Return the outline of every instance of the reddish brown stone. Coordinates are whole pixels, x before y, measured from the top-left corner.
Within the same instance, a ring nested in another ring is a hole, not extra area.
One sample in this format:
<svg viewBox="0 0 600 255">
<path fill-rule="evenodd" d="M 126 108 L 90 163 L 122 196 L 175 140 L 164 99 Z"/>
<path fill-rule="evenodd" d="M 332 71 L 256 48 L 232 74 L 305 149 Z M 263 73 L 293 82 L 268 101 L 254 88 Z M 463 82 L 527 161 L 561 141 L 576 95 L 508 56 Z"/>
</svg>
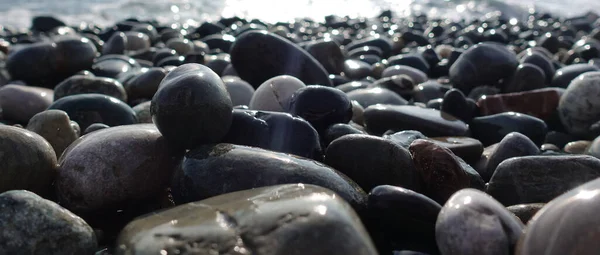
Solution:
<svg viewBox="0 0 600 255">
<path fill-rule="evenodd" d="M 483 116 L 496 114 L 510 111 L 527 114 L 544 120 L 551 119 L 554 113 L 556 112 L 560 99 L 563 90 L 555 88 L 547 88 L 517 93 L 502 94 L 482 97 L 477 103 L 480 108 L 480 112 Z"/>
</svg>

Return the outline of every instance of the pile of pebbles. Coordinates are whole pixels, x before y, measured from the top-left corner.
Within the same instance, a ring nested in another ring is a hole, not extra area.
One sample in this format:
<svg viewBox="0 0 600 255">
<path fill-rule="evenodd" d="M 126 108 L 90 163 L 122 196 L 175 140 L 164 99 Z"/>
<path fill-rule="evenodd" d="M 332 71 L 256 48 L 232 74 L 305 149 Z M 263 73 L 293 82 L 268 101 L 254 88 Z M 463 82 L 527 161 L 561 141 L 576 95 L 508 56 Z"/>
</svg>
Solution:
<svg viewBox="0 0 600 255">
<path fill-rule="evenodd" d="M 600 249 L 597 212 L 600 206 L 600 17 L 592 13 L 568 19 L 535 12 L 526 20 L 515 20 L 497 13 L 477 20 L 455 22 L 423 16 L 397 17 L 386 11 L 371 19 L 328 16 L 323 23 L 305 19 L 274 24 L 234 17 L 195 26 L 129 19 L 104 29 L 87 23 L 71 28 L 55 17 L 35 17 L 28 32 L 0 26 L 0 182 L 0 254 L 311 254 L 315 255 L 428 254 L 596 254 Z"/>
</svg>

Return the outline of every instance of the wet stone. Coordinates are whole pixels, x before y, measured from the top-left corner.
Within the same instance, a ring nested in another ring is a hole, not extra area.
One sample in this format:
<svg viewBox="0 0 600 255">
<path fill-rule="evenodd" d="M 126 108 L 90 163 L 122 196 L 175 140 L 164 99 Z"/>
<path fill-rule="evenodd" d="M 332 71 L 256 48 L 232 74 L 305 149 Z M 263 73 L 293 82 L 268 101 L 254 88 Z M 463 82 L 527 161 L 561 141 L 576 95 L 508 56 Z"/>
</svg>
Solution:
<svg viewBox="0 0 600 255">
<path fill-rule="evenodd" d="M 539 89 L 546 87 L 545 85 L 546 79 L 544 71 L 539 67 L 532 64 L 525 63 L 518 66 L 514 75 L 508 83 L 503 89 L 503 92 L 508 93 L 518 92 Z"/>
<path fill-rule="evenodd" d="M 3 119 L 15 121 L 21 123 L 26 123 L 36 114 L 43 111 L 51 105 L 53 100 L 53 91 L 46 88 L 10 84 L 0 87 L 0 100 L 1 114 Z"/>
<path fill-rule="evenodd" d="M 332 40 L 319 40 L 311 43 L 305 47 L 306 51 L 320 63 L 325 69 L 329 74 L 340 74 L 344 69 L 344 61 L 345 57 L 339 45 L 336 41 Z"/>
<path fill-rule="evenodd" d="M 339 123 L 330 126 L 325 131 L 322 137 L 323 143 L 326 147 L 332 142 L 337 139 L 343 136 L 353 134 L 364 134 L 364 132 L 348 124 L 343 124 Z"/>
<path fill-rule="evenodd" d="M 127 102 L 127 95 L 123 86 L 119 81 L 110 78 L 82 76 L 80 75 L 74 75 L 59 84 L 54 88 L 54 100 L 58 100 L 63 97 L 80 94 L 89 94 L 91 93 L 107 95 L 118 99 L 124 102 Z"/>
<path fill-rule="evenodd" d="M 600 180 L 596 179 L 588 182 L 556 198 L 543 207 L 529 223 L 526 232 L 521 238 L 515 254 L 519 255 L 528 254 L 547 254 L 551 255 L 566 254 L 595 254 L 600 248 L 598 241 L 597 243 L 598 233 L 595 227 L 600 223 L 596 217 L 591 217 L 595 211 L 599 210 L 598 201 L 598 192 L 600 192 Z"/>
<path fill-rule="evenodd" d="M 249 105 L 250 102 L 255 91 L 255 89 L 248 83 L 235 76 L 222 76 L 223 82 L 230 96 L 233 106 L 242 105 Z"/>
<path fill-rule="evenodd" d="M 455 192 L 465 188 L 472 188 L 483 189 L 484 183 L 478 173 L 461 159 L 455 155 L 448 149 L 426 140 L 419 139 L 410 144 L 409 150 L 418 173 L 422 182 L 423 194 L 431 198 L 441 204 L 445 203 Z"/>
<path fill-rule="evenodd" d="M 582 141 L 576 141 L 568 143 L 563 149 L 564 152 L 572 154 L 585 154 L 588 149 L 592 145 L 591 141 L 580 140 Z"/>
<path fill-rule="evenodd" d="M 134 124 L 138 122 L 134 111 L 127 104 L 116 98 L 99 94 L 80 94 L 71 96 L 64 97 L 56 101 L 47 108 L 50 109 L 55 109 L 64 111 L 69 115 L 70 119 L 78 123 L 81 129 L 85 130 L 90 125 L 94 123 L 102 123 L 111 126 L 125 125 Z"/>
<path fill-rule="evenodd" d="M 441 111 L 447 113 L 461 120 L 469 123 L 471 119 L 476 116 L 477 112 L 477 105 L 472 101 L 467 99 L 464 94 L 460 91 L 456 89 L 452 89 L 445 93 L 440 110 Z"/>
<path fill-rule="evenodd" d="M 27 126 L 27 130 L 37 133 L 45 139 L 53 148 L 56 154 L 56 158 L 60 158 L 64 150 L 79 137 L 79 131 L 74 126 L 79 127 L 77 123 L 71 122 L 66 112 L 59 110 L 48 110 L 41 112 L 32 117 Z"/>
<path fill-rule="evenodd" d="M 406 99 L 412 97 L 413 92 L 414 88 L 414 81 L 409 76 L 405 75 L 394 75 L 394 76 L 382 78 L 378 80 L 368 87 L 372 88 L 376 87 L 388 89 L 392 91 Z"/>
<path fill-rule="evenodd" d="M 468 163 L 472 162 L 476 162 L 481 156 L 484 149 L 482 144 L 479 140 L 468 137 L 433 137 L 428 140 L 440 146 L 445 147 L 449 149 L 457 156 L 461 158 Z"/>
<path fill-rule="evenodd" d="M 488 185 L 486 192 L 506 206 L 527 203 L 546 203 L 565 192 L 593 179 L 600 177 L 600 160 L 590 156 L 578 156 L 555 156 L 551 157 L 543 156 L 531 156 L 514 158 L 503 161 L 497 168 Z"/>
<path fill-rule="evenodd" d="M 580 75 L 585 73 L 590 72 L 600 71 L 600 68 L 593 65 L 587 64 L 574 64 L 572 65 L 566 66 L 557 70 L 553 78 L 551 85 L 553 87 L 567 88 L 572 81 Z"/>
<path fill-rule="evenodd" d="M 315 85 L 311 85 L 299 89 L 290 97 L 288 111 L 292 115 L 301 117 L 306 120 L 320 133 L 333 124 L 342 123 L 347 123 L 352 119 L 353 113 L 353 105 L 345 93 L 337 89 L 329 87 Z"/>
<path fill-rule="evenodd" d="M 138 99 L 151 99 L 158 89 L 160 83 L 167 73 L 163 68 L 153 67 L 142 73 L 137 75 L 127 82 L 123 84 L 128 96 L 129 100 L 130 101 Z"/>
<path fill-rule="evenodd" d="M 241 254 L 287 254 L 291 251 L 319 255 L 340 255 L 344 254 L 373 255 L 377 254 L 371 240 L 356 213 L 335 192 L 317 186 L 304 184 L 287 184 L 231 193 L 192 203 L 182 205 L 162 212 L 137 219 L 124 228 L 117 242 L 116 254 L 150 254 L 164 252 L 171 252 L 207 254 L 217 251 L 224 253 L 233 252 Z"/>
<path fill-rule="evenodd" d="M 481 115 L 491 115 L 504 112 L 517 112 L 526 114 L 545 120 L 550 120 L 556 115 L 559 102 L 564 91 L 554 88 L 547 88 L 517 93 L 503 94 L 488 96 L 479 99 L 477 103 L 480 108 Z"/>
<path fill-rule="evenodd" d="M 391 77 L 397 75 L 406 75 L 410 77 L 414 82 L 414 84 L 420 84 L 426 82 L 428 79 L 427 74 L 418 69 L 408 66 L 398 65 L 394 65 L 396 66 L 391 66 L 383 70 L 382 74 L 380 75 L 384 78 L 387 77 Z"/>
<path fill-rule="evenodd" d="M 507 207 L 507 210 L 514 214 L 516 216 L 525 224 L 526 224 L 534 217 L 536 213 L 546 205 L 545 203 L 533 203 L 531 204 L 525 204 L 515 205 Z"/>
<path fill-rule="evenodd" d="M 186 64 L 172 70 L 161 82 L 159 89 L 152 99 L 151 110 L 153 121 L 164 136 L 175 146 L 185 148 L 192 148 L 200 144 L 218 142 L 226 135 L 231 125 L 232 115 L 232 103 L 222 79 L 207 67 L 197 64 Z"/>
<path fill-rule="evenodd" d="M 279 75 L 290 75 L 298 78 L 306 84 L 313 84 L 318 85 L 331 86 L 328 74 L 321 64 L 308 53 L 302 49 L 283 38 L 274 34 L 263 31 L 249 31 L 239 36 L 231 48 L 231 60 L 234 67 L 242 79 L 248 82 L 256 88 L 261 84 L 272 77 Z M 289 61 L 292 57 L 296 61 Z"/>
<path fill-rule="evenodd" d="M 561 122 L 567 131 L 574 136 L 587 139 L 593 139 L 600 135 L 600 128 L 597 127 L 600 119 L 597 114 L 600 113 L 600 107 L 598 98 L 600 94 L 600 72 L 590 72 L 581 75 L 574 79 L 569 85 L 560 100 L 558 110 Z"/>
<path fill-rule="evenodd" d="M 459 254 L 463 255 L 478 254 L 511 254 L 524 229 L 523 224 L 497 201 L 481 191 L 470 189 L 465 189 L 454 194 L 443 207 L 438 217 L 436 225 L 436 240 L 442 254 Z"/>
<path fill-rule="evenodd" d="M 282 112 L 286 111 L 290 99 L 297 90 L 306 86 L 302 81 L 292 76 L 286 75 L 282 75 L 271 78 L 260 85 L 254 93 L 248 105 L 250 109 L 255 110 Z"/>
<path fill-rule="evenodd" d="M 415 87 L 413 94 L 413 101 L 418 102 L 426 103 L 434 99 L 443 98 L 448 89 L 441 84 L 435 81 L 428 81 Z"/>
<path fill-rule="evenodd" d="M 433 137 L 438 136 L 464 136 L 469 132 L 469 127 L 463 122 L 457 119 L 452 116 L 437 110 L 422 108 L 415 106 L 376 105 L 375 105 L 367 108 L 364 113 L 366 126 L 369 131 L 377 134 L 381 134 L 388 130 L 402 131 L 403 130 L 414 130 L 422 132 L 425 135 Z"/>
<path fill-rule="evenodd" d="M 151 106 L 151 101 L 147 101 L 137 105 L 132 108 L 136 115 L 138 119 L 138 123 L 153 123 L 151 114 L 150 110 Z"/>
<path fill-rule="evenodd" d="M 293 183 L 299 183 L 317 185 L 332 190 L 349 203 L 354 209 L 359 211 L 366 206 L 366 195 L 362 189 L 351 180 L 330 167 L 312 160 L 257 148 L 228 144 L 218 144 L 216 145 L 202 145 L 186 153 L 184 158 L 174 175 L 171 185 L 172 193 L 174 201 L 179 204 L 196 201 L 232 192 L 274 185 Z"/>
<path fill-rule="evenodd" d="M 365 108 L 367 108 L 370 106 L 378 104 L 395 105 L 405 105 L 409 102 L 397 94 L 390 90 L 382 88 L 368 88 L 366 89 L 358 89 L 347 93 L 348 98 L 351 100 L 356 101 Z"/>
<path fill-rule="evenodd" d="M 365 190 L 370 190 L 379 185 L 392 185 L 402 187 L 416 191 L 420 190 L 419 176 L 412 161 L 411 156 L 408 150 L 389 140 L 373 136 L 363 135 L 346 135 L 333 141 L 327 148 L 324 163 L 334 168 L 354 180 Z M 384 159 L 380 155 L 388 155 Z"/>
<path fill-rule="evenodd" d="M 545 138 L 548 128 L 544 121 L 532 116 L 524 114 L 512 112 L 506 112 L 487 116 L 474 118 L 470 126 L 474 138 L 478 139 L 486 146 L 499 142 L 508 134 L 512 132 L 518 132 L 526 136 L 530 139 L 537 145 L 541 145 Z"/>
<path fill-rule="evenodd" d="M 532 142 L 529 138 L 517 132 L 513 132 L 506 135 L 497 145 L 493 151 L 490 155 L 486 166 L 485 171 L 481 172 L 480 173 L 485 181 L 489 181 L 493 175 L 497 167 L 504 161 L 511 158 L 517 157 L 530 156 L 534 156 L 539 154 L 540 150 L 537 145 Z"/>
<path fill-rule="evenodd" d="M 369 64 L 359 60 L 353 59 L 349 59 L 344 61 L 344 72 L 345 76 L 353 80 L 359 80 L 371 75 L 372 72 L 371 67 Z"/>
<path fill-rule="evenodd" d="M 320 160 L 322 157 L 319 135 L 315 129 L 304 119 L 285 113 L 235 109 L 233 112 L 231 127 L 221 142 L 257 147 L 274 151 L 292 154 L 299 156 Z"/>
<path fill-rule="evenodd" d="M 51 254 L 93 254 L 97 248 L 96 237 L 91 227 L 81 218 L 55 203 L 28 191 L 20 190 L 12 190 L 0 194 L 0 223 L 3 227 L 0 233 L 0 240 L 4 240 L 0 245 L 0 250 L 6 254 L 36 254 L 40 252 Z"/>
<path fill-rule="evenodd" d="M 418 131 L 410 130 L 406 130 L 404 131 L 396 132 L 392 134 L 386 135 L 383 136 L 384 139 L 388 139 L 406 149 L 408 149 L 411 143 L 416 140 L 419 139 L 426 139 L 427 137 L 420 132 Z"/>
<path fill-rule="evenodd" d="M 91 125 L 86 129 L 85 130 L 83 134 L 84 135 L 88 134 L 92 132 L 107 128 L 109 128 L 110 127 L 106 125 L 101 123 L 95 123 Z"/>
</svg>

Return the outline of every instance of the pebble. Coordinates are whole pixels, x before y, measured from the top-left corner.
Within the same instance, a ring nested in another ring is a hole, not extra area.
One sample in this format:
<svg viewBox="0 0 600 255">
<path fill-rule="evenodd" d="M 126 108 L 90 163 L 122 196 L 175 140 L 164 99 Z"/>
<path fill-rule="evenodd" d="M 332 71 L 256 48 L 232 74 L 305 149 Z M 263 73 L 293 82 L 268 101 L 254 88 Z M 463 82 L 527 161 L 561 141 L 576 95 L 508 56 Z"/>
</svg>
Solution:
<svg viewBox="0 0 600 255">
<path fill-rule="evenodd" d="M 27 126 L 27 130 L 34 132 L 44 138 L 52 147 L 56 155 L 56 158 L 60 158 L 64 150 L 79 137 L 79 125 L 70 121 L 68 114 L 66 112 L 59 110 L 47 110 L 37 114 L 32 117 Z"/>
<path fill-rule="evenodd" d="M 110 78 L 96 77 L 92 77 L 80 75 L 74 75 L 57 85 L 54 89 L 54 99 L 55 101 L 67 96 L 82 94 L 89 94 L 91 93 L 107 95 L 118 99 L 124 102 L 127 102 L 127 95 L 123 86 L 119 81 Z"/>
<path fill-rule="evenodd" d="M 299 156 L 320 160 L 322 159 L 322 152 L 319 139 L 319 135 L 315 129 L 304 119 L 286 113 L 233 109 L 232 123 L 228 133 L 223 137 L 222 142 L 230 143 L 240 145 L 251 146 L 279 152 L 293 154 Z"/>
<path fill-rule="evenodd" d="M 348 93 L 355 90 L 364 89 L 371 87 L 372 83 L 364 81 L 351 81 L 339 85 L 334 88 L 336 88 L 346 93 Z"/>
<path fill-rule="evenodd" d="M 306 120 L 320 133 L 324 132 L 331 125 L 339 123 L 346 124 L 352 119 L 353 113 L 353 106 L 347 95 L 341 91 L 337 89 L 329 87 L 316 85 L 310 85 L 299 89 L 290 97 L 289 101 L 288 112 L 293 115 L 301 117 Z"/>
<path fill-rule="evenodd" d="M 427 139 L 427 140 L 436 144 L 443 147 L 450 149 L 454 154 L 462 159 L 467 162 L 476 162 L 480 158 L 482 154 L 484 149 L 482 144 L 479 140 L 468 137 L 434 137 Z"/>
<path fill-rule="evenodd" d="M 344 61 L 343 70 L 345 76 L 353 80 L 359 80 L 367 77 L 371 75 L 372 73 L 371 65 L 365 62 L 355 59 L 348 59 Z"/>
<path fill-rule="evenodd" d="M 390 66 L 383 70 L 382 75 L 381 73 L 382 78 L 391 77 L 397 75 L 406 75 L 410 77 L 414 82 L 414 84 L 420 84 L 426 82 L 428 79 L 427 74 L 418 69 L 409 66 L 401 65 L 393 65 L 395 66 Z"/>
<path fill-rule="evenodd" d="M 512 254 L 519 238 L 523 232 L 524 227 L 522 223 L 501 204 L 486 194 L 480 191 L 472 189 L 464 189 L 454 194 L 444 205 L 437 219 L 435 231 L 436 231 L 436 240 L 442 254 L 448 255 L 455 254 L 467 255 L 472 254 Z"/>
<path fill-rule="evenodd" d="M 593 72 L 600 71 L 600 68 L 596 66 L 588 64 L 575 64 L 566 66 L 557 70 L 552 80 L 551 87 L 567 88 L 570 83 L 580 75 L 589 72 Z"/>
<path fill-rule="evenodd" d="M 90 133 L 76 140 L 63 154 L 59 162 L 60 166 L 55 184 L 58 200 L 61 205 L 77 213 L 88 213 L 107 210 L 116 209 L 130 203 L 138 203 L 157 195 L 168 185 L 169 179 L 180 159 L 177 150 L 173 150 L 171 146 L 154 125 L 150 124 L 139 124 L 107 128 Z M 139 185 L 142 179 L 143 185 Z"/>
<path fill-rule="evenodd" d="M 531 64 L 536 66 L 541 69 L 544 73 L 545 80 L 543 84 L 549 84 L 551 83 L 556 71 L 551 61 L 545 54 L 537 52 L 533 50 L 526 50 L 524 56 L 520 60 L 521 64 Z"/>
<path fill-rule="evenodd" d="M 37 254 L 41 253 L 62 255 L 73 254 L 93 254 L 97 248 L 96 237 L 93 230 L 83 219 L 58 205 L 31 192 L 23 190 L 12 190 L 0 194 L 0 224 L 3 228 L 0 232 L 0 251 L 5 254 Z"/>
<path fill-rule="evenodd" d="M 202 145 L 186 153 L 182 162 L 175 172 L 171 186 L 174 201 L 178 204 L 196 201 L 232 192 L 275 185 L 294 183 L 312 184 L 334 191 L 360 213 L 366 206 L 366 195 L 360 187 L 347 177 L 330 167 L 312 160 L 257 148 L 222 143 L 215 145 Z"/>
<path fill-rule="evenodd" d="M 138 122 L 134 111 L 127 104 L 116 98 L 100 94 L 80 94 L 61 98 L 50 105 L 47 109 L 52 109 L 61 110 L 67 113 L 72 120 L 78 123 L 81 129 L 84 130 L 90 125 L 94 123 L 101 123 L 112 126 L 135 124 Z"/>
<path fill-rule="evenodd" d="M 557 114 L 557 110 L 561 97 L 564 93 L 564 90 L 556 88 L 547 88 L 522 92 L 493 95 L 480 98 L 477 103 L 480 109 L 480 114 L 484 116 L 507 112 L 516 112 L 530 115 L 546 121 L 552 119 Z M 527 101 L 527 104 L 522 103 Z"/>
<path fill-rule="evenodd" d="M 130 80 L 123 84 L 127 95 L 130 102 L 137 99 L 145 99 L 150 100 L 159 88 L 160 83 L 167 73 L 165 69 L 157 67 L 153 67 L 131 78 Z"/>
<path fill-rule="evenodd" d="M 400 65 L 401 66 L 408 66 L 419 70 L 425 74 L 428 74 L 430 71 L 430 66 L 428 62 L 420 55 L 412 53 L 409 53 L 405 54 L 401 54 L 388 58 L 389 65 L 392 66 Z"/>
<path fill-rule="evenodd" d="M 232 115 L 232 103 L 224 84 L 220 77 L 207 67 L 197 64 L 185 64 L 174 69 L 162 80 L 159 89 L 152 99 L 151 110 L 153 121 L 164 136 L 168 140 L 175 146 L 188 149 L 193 148 L 201 144 L 218 142 L 226 135 L 231 125 Z"/>
<path fill-rule="evenodd" d="M 0 165 L 2 177 L 0 180 L 0 192 L 23 189 L 31 191 L 43 197 L 49 197 L 51 193 L 52 184 L 56 175 L 58 165 L 56 155 L 51 145 L 41 136 L 33 132 L 21 128 L 4 125 L 0 125 Z"/>
<path fill-rule="evenodd" d="M 380 254 L 389 254 L 389 250 L 407 249 L 424 251 L 433 253 L 437 252 L 437 245 L 435 239 L 435 227 L 437 218 L 441 210 L 441 205 L 426 196 L 408 189 L 400 187 L 388 185 L 380 185 L 371 190 L 368 197 L 368 208 L 369 216 L 366 222 L 367 226 L 372 229 L 371 231 L 375 243 L 380 247 L 386 247 L 385 251 L 380 251 Z"/>
<path fill-rule="evenodd" d="M 366 89 L 358 89 L 347 93 L 348 98 L 359 103 L 362 107 L 367 108 L 370 106 L 378 104 L 395 105 L 404 105 L 408 104 L 408 101 L 392 91 L 384 88 L 368 88 Z"/>
<path fill-rule="evenodd" d="M 352 110 L 353 114 L 352 119 L 351 121 L 359 125 L 363 126 L 364 124 L 364 107 L 357 101 L 353 100 L 351 101 L 352 105 Z"/>
<path fill-rule="evenodd" d="M 96 48 L 89 39 L 69 36 L 59 36 L 52 42 L 41 42 L 28 45 L 21 49 L 9 55 L 5 65 L 13 80 L 24 80 L 28 85 L 52 88 L 61 81 L 83 70 L 89 70 L 93 63 L 97 52 Z M 35 69 L 35 72 L 30 71 Z"/>
<path fill-rule="evenodd" d="M 592 142 L 591 141 L 579 140 L 581 141 L 576 141 L 566 144 L 564 148 L 563 149 L 564 152 L 571 154 L 585 154 L 592 144 Z"/>
<path fill-rule="evenodd" d="M 45 110 L 52 104 L 54 92 L 51 90 L 46 88 L 12 84 L 10 84 L 0 87 L 0 105 L 3 120 L 4 119 L 10 120 L 21 123 L 26 123 L 35 115 Z"/>
<path fill-rule="evenodd" d="M 517 132 L 513 132 L 506 135 L 497 145 L 489 156 L 485 170 L 479 172 L 485 181 L 489 181 L 493 175 L 497 167 L 504 161 L 511 158 L 527 156 L 534 156 L 540 154 L 541 152 L 537 145 L 527 137 Z"/>
<path fill-rule="evenodd" d="M 600 177 L 600 159 L 589 156 L 575 155 L 571 156 L 555 156 L 551 157 L 543 156 L 531 156 L 514 158 L 503 161 L 497 168 L 487 186 L 486 192 L 506 206 L 528 203 L 546 203 L 565 192 L 570 190 L 586 182 L 594 179 Z"/>
<path fill-rule="evenodd" d="M 448 89 L 441 84 L 435 81 L 427 81 L 415 87 L 413 94 L 413 101 L 418 102 L 426 103 L 432 100 L 436 99 L 443 98 Z"/>
<path fill-rule="evenodd" d="M 507 207 L 508 212 L 509 211 L 519 218 L 524 224 L 527 224 L 536 214 L 536 213 L 546 205 L 545 203 L 533 203 L 531 204 L 525 204 L 515 205 Z"/>
<path fill-rule="evenodd" d="M 102 55 L 117 54 L 124 54 L 125 51 L 128 43 L 128 38 L 126 34 L 122 32 L 117 32 L 112 35 L 109 39 L 109 40 L 104 43 L 102 50 Z"/>
<path fill-rule="evenodd" d="M 370 238 L 356 213 L 334 192 L 325 188 L 306 184 L 288 184 L 234 192 L 179 206 L 162 212 L 137 219 L 126 226 L 121 233 L 117 242 L 116 254 L 134 254 L 185 253 L 211 254 L 216 252 L 238 254 L 282 254 L 292 251 L 304 254 L 324 254 L 341 255 L 345 254 L 368 255 L 378 254 Z"/>
<path fill-rule="evenodd" d="M 558 108 L 560 119 L 565 129 L 574 136 L 591 140 L 600 135 L 600 128 L 597 127 L 600 120 L 597 116 L 600 111 L 600 104 L 598 104 L 598 95 L 600 95 L 600 72 L 590 72 L 581 75 L 572 80 L 560 100 Z"/>
<path fill-rule="evenodd" d="M 248 106 L 253 110 L 284 112 L 289 104 L 289 101 L 291 97 L 297 90 L 306 86 L 300 79 L 287 75 L 279 75 L 281 76 L 276 76 L 266 81 L 257 88 L 252 97 Z"/>
<path fill-rule="evenodd" d="M 122 55 L 116 55 L 112 54 L 110 55 L 104 55 L 96 59 L 91 67 L 92 73 L 97 76 L 117 79 L 121 75 L 135 70 L 141 68 L 138 62 L 132 58 Z"/>
<path fill-rule="evenodd" d="M 411 130 L 406 130 L 404 131 L 396 132 L 392 134 L 387 135 L 383 135 L 383 138 L 389 140 L 406 149 L 408 149 L 411 143 L 416 140 L 419 139 L 426 139 L 427 137 L 420 132 L 419 131 Z"/>
<path fill-rule="evenodd" d="M 345 57 L 343 52 L 340 47 L 339 43 L 334 40 L 323 39 L 308 44 L 305 48 L 308 53 L 318 61 L 329 74 L 339 74 L 344 71 L 344 67 Z"/>
<path fill-rule="evenodd" d="M 283 38 L 274 34 L 264 31 L 249 31 L 238 36 L 231 48 L 231 62 L 242 79 L 248 82 L 256 88 L 272 77 L 279 75 L 290 75 L 296 77 L 306 84 L 331 86 L 327 72 L 321 64 L 307 52 Z M 294 59 L 294 61 L 289 61 L 289 59 Z"/>
<path fill-rule="evenodd" d="M 546 144 L 542 144 L 542 146 L 540 148 L 541 152 L 552 151 L 556 152 L 560 152 L 561 150 L 560 148 L 553 144 L 545 143 Z"/>
<path fill-rule="evenodd" d="M 233 106 L 244 105 L 249 105 L 255 91 L 255 90 L 250 84 L 235 76 L 222 76 L 223 82 L 230 96 Z"/>
<path fill-rule="evenodd" d="M 469 130 L 469 126 L 463 122 L 447 114 L 437 110 L 431 109 L 427 109 L 416 106 L 375 105 L 365 109 L 364 115 L 366 126 L 368 131 L 377 134 L 381 134 L 388 130 L 400 131 L 403 130 L 414 130 L 422 132 L 424 135 L 433 137 L 438 136 L 465 136 Z"/>
<path fill-rule="evenodd" d="M 449 72 L 451 80 L 456 88 L 466 93 L 478 86 L 485 85 L 492 85 L 498 83 L 499 80 L 511 77 L 514 73 L 518 65 L 518 61 L 515 54 L 511 52 L 505 47 L 501 45 L 492 43 L 481 43 L 471 47 L 462 54 L 451 67 Z"/>
<path fill-rule="evenodd" d="M 410 189 L 416 191 L 420 190 L 419 176 L 408 150 L 389 140 L 373 136 L 357 134 L 353 134 L 343 136 L 333 141 L 327 148 L 324 163 L 341 172 L 353 180 L 365 190 L 370 190 L 380 185 L 392 185 Z"/>
<path fill-rule="evenodd" d="M 153 123 L 150 109 L 151 107 L 151 101 L 148 101 L 138 104 L 132 108 L 136 115 L 138 119 L 138 123 Z"/>
<path fill-rule="evenodd" d="M 363 131 L 358 129 L 351 125 L 347 124 L 337 123 L 339 124 L 334 124 L 328 127 L 322 135 L 322 139 L 324 147 L 328 147 L 330 143 L 339 138 L 346 135 L 355 134 L 365 134 Z"/>
<path fill-rule="evenodd" d="M 472 118 L 476 116 L 479 109 L 477 105 L 473 100 L 467 99 L 463 93 L 459 90 L 455 89 L 451 89 L 445 93 L 440 109 L 440 111 L 447 113 L 463 121 L 468 123 Z"/>
<path fill-rule="evenodd" d="M 107 128 L 109 128 L 110 127 L 106 125 L 101 123 L 95 123 L 91 125 L 86 129 L 85 130 L 83 134 L 84 135 L 88 134 L 92 132 Z"/>
<path fill-rule="evenodd" d="M 394 76 L 382 78 L 376 81 L 368 86 L 370 88 L 374 88 L 376 87 L 388 89 L 405 98 L 409 98 L 412 96 L 414 88 L 414 81 L 409 76 L 405 75 L 394 75 Z"/>
<path fill-rule="evenodd" d="M 471 187 L 480 189 L 484 189 L 484 183 L 482 179 L 476 171 L 461 159 L 452 153 L 449 149 L 423 139 L 419 139 L 412 142 L 409 148 L 414 163 L 420 178 L 422 182 L 423 194 L 441 204 L 445 203 L 454 193 L 462 189 Z"/>
<path fill-rule="evenodd" d="M 546 123 L 542 120 L 532 116 L 520 113 L 510 112 L 506 112 L 497 114 L 474 118 L 470 126 L 474 138 L 479 140 L 486 146 L 499 142 L 507 135 L 512 132 L 518 132 L 526 136 L 530 139 L 537 145 L 541 145 L 545 138 L 548 129 Z"/>
<path fill-rule="evenodd" d="M 510 93 L 526 91 L 538 89 L 545 88 L 546 78 L 544 71 L 539 67 L 533 64 L 524 63 L 518 66 L 516 70 L 514 75 L 508 83 L 503 89 L 503 92 Z"/>
<path fill-rule="evenodd" d="M 521 238 L 515 254 L 519 255 L 530 254 L 547 254 L 551 255 L 566 254 L 595 254 L 600 248 L 600 246 L 597 241 L 597 232 L 596 227 L 599 223 L 597 217 L 591 217 L 592 213 L 598 210 L 598 196 L 600 185 L 600 180 L 597 179 L 583 184 L 564 194 L 554 199 L 542 208 L 530 222 L 524 234 Z"/>
</svg>

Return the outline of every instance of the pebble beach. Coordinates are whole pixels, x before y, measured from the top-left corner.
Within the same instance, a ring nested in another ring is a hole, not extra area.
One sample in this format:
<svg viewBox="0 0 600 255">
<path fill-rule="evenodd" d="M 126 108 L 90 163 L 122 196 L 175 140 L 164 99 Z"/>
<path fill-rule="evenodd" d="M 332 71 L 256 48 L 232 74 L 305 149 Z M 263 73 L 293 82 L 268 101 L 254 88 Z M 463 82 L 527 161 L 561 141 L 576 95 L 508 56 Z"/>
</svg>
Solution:
<svg viewBox="0 0 600 255">
<path fill-rule="evenodd" d="M 600 161 L 600 4 L 592 1 L 428 1 L 346 0 L 285 2 L 279 1 L 63 1 L 29 0 L 16 3 L 0 0 L 0 255 L 27 254 L 162 255 L 180 254 L 317 255 L 576 255 L 599 254 Z"/>
</svg>

